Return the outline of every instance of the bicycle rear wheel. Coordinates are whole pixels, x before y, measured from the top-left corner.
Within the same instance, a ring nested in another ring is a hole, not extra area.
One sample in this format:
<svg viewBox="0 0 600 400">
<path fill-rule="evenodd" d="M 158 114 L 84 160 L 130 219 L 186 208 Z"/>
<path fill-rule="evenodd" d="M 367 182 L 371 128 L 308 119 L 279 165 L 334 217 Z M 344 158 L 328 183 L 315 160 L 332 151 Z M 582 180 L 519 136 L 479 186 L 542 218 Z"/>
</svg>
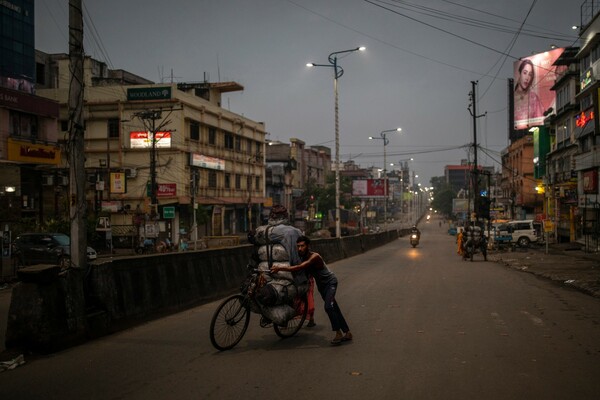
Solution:
<svg viewBox="0 0 600 400">
<path fill-rule="evenodd" d="M 275 324 L 273 325 L 275 333 L 282 338 L 287 338 L 292 336 L 296 334 L 301 328 L 306 318 L 308 310 L 308 300 L 306 295 L 299 297 L 294 300 L 294 307 L 298 313 L 295 317 L 288 321 L 286 326 L 279 326 Z"/>
<path fill-rule="evenodd" d="M 250 311 L 246 304 L 246 298 L 241 295 L 233 295 L 225 300 L 219 305 L 212 318 L 210 328 L 210 339 L 213 346 L 217 349 L 221 351 L 229 350 L 239 343 L 246 331 L 249 324 L 250 315 Z"/>
</svg>

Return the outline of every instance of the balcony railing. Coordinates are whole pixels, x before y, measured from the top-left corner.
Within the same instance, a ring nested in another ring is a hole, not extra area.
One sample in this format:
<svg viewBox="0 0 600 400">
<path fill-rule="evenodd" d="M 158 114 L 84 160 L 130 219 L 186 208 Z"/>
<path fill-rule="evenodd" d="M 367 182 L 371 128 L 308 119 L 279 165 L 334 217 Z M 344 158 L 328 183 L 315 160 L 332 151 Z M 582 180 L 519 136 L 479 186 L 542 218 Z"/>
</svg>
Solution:
<svg viewBox="0 0 600 400">
<path fill-rule="evenodd" d="M 581 6 L 581 20 L 580 29 L 585 27 L 586 25 L 590 23 L 595 16 L 600 10 L 600 0 L 585 0 Z"/>
</svg>

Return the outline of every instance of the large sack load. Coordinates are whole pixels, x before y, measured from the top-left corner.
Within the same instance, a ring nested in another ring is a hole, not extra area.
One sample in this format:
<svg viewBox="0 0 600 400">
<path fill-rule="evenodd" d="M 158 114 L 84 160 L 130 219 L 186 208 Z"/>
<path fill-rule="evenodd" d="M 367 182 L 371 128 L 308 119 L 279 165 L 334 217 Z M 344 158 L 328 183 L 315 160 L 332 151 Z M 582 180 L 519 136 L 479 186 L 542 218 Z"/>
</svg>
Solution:
<svg viewBox="0 0 600 400">
<path fill-rule="evenodd" d="M 273 279 L 267 283 L 257 291 L 256 296 L 257 300 L 263 305 L 269 307 L 284 304 L 292 304 L 297 294 L 297 289 L 293 282 L 287 280 Z"/>
<path fill-rule="evenodd" d="M 280 244 L 272 244 L 270 245 L 261 245 L 258 250 L 258 256 L 261 261 L 267 261 L 272 260 L 273 262 L 282 261 L 289 261 L 289 256 L 284 246 Z"/>
<path fill-rule="evenodd" d="M 262 225 L 256 228 L 254 239 L 256 244 L 261 245 L 266 245 L 267 243 L 267 230 L 271 231 L 273 228 L 273 226 L 267 225 Z"/>
<path fill-rule="evenodd" d="M 296 314 L 296 310 L 288 304 L 284 304 L 279 306 L 269 307 L 263 307 L 262 312 L 263 315 L 274 323 L 278 325 L 285 326 L 289 320 L 293 318 Z"/>
<path fill-rule="evenodd" d="M 275 273 L 266 274 L 267 281 L 270 281 L 270 278 L 275 279 L 282 279 L 290 281 L 294 280 L 292 273 L 288 271 L 280 271 Z M 269 263 L 267 261 L 263 261 L 259 263 L 258 268 L 261 271 L 270 271 Z M 290 266 L 289 262 L 285 261 L 286 262 L 275 262 L 271 265 L 274 267 L 288 267 Z"/>
</svg>

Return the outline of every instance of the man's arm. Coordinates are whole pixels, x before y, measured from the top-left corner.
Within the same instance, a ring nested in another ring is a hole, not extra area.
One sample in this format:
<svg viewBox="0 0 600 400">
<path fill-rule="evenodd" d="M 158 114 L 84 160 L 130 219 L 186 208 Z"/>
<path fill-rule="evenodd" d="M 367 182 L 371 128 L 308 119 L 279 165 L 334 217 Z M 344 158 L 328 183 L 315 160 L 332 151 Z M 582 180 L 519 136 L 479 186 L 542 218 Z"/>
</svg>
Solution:
<svg viewBox="0 0 600 400">
<path fill-rule="evenodd" d="M 321 256 L 317 253 L 312 252 L 306 261 L 304 261 L 297 265 L 292 266 L 288 267 L 274 267 L 270 270 L 273 272 L 283 271 L 294 272 L 307 268 L 314 265 L 317 269 L 322 269 L 324 262 Z"/>
</svg>

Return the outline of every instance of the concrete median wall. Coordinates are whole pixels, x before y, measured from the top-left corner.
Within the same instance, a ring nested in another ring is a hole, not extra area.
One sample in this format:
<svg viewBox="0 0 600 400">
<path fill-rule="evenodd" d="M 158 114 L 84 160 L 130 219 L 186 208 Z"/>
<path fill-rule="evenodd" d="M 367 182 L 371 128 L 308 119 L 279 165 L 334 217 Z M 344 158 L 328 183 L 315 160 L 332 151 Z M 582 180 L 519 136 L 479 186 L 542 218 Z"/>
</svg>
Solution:
<svg viewBox="0 0 600 400">
<path fill-rule="evenodd" d="M 64 280 L 69 278 L 70 288 L 74 284 L 68 273 L 57 276 L 52 282 L 44 281 L 36 284 L 45 287 L 44 291 L 34 290 L 35 280 L 27 283 L 29 290 L 14 290 L 7 330 L 7 348 L 16 347 L 39 351 L 45 348 L 49 351 L 77 343 L 86 338 L 101 336 L 154 317 L 174 312 L 236 292 L 247 274 L 246 266 L 253 252 L 252 244 L 226 248 L 107 259 L 93 264 L 84 278 L 77 279 L 86 294 L 86 315 L 81 316 L 86 322 L 84 330 L 68 331 L 69 335 L 61 336 L 59 331 L 54 335 L 61 343 L 54 343 L 46 336 L 42 337 L 32 330 L 43 332 L 48 321 L 64 319 L 64 315 L 47 315 L 52 310 L 45 310 L 46 315 L 31 315 L 33 310 L 18 306 L 40 301 L 59 304 L 73 301 L 63 290 L 51 290 L 52 286 L 65 288 Z M 369 250 L 398 238 L 399 231 L 390 231 L 382 233 L 341 238 L 312 240 L 312 248 L 321 254 L 328 264 Z M 31 293 L 52 298 L 30 299 Z M 60 326 L 69 327 L 67 323 Z"/>
</svg>

